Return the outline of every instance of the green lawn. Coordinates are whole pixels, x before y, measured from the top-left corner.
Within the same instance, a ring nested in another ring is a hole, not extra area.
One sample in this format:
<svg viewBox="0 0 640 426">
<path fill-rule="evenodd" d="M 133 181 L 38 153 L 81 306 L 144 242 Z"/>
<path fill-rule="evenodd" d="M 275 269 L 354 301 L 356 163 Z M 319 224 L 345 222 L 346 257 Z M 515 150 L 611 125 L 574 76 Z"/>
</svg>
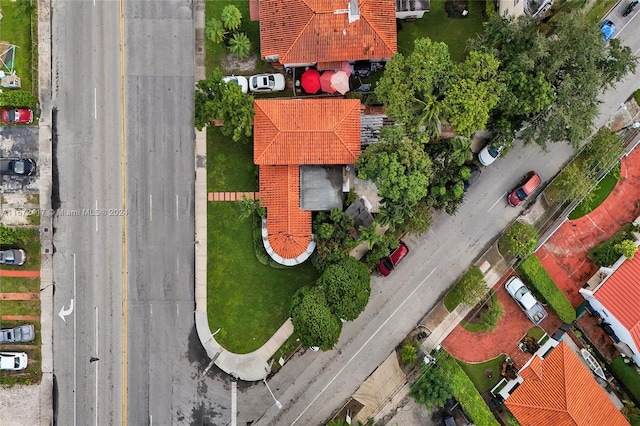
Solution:
<svg viewBox="0 0 640 426">
<path fill-rule="evenodd" d="M 614 188 L 619 178 L 619 167 L 617 167 L 606 175 L 596 188 L 592 191 L 593 195 L 593 199 L 588 202 L 584 200 L 570 213 L 569 218 L 571 220 L 577 219 L 586 215 L 592 211 L 602 203 L 609 195 Z"/>
<path fill-rule="evenodd" d="M 445 0 L 431 0 L 431 10 L 424 17 L 413 22 L 401 22 L 401 29 L 397 32 L 398 52 L 405 54 L 413 52 L 415 39 L 428 37 L 432 40 L 446 43 L 449 47 L 452 60 L 458 62 L 462 60 L 467 40 L 482 31 L 482 23 L 488 20 L 484 13 L 485 1 L 469 1 L 469 16 L 464 19 L 451 19 L 447 17 L 444 7 Z"/>
<path fill-rule="evenodd" d="M 506 355 L 502 354 L 495 358 L 481 363 L 467 363 L 457 360 L 457 362 L 467 375 L 479 392 L 482 393 L 486 392 L 493 388 L 501 379 L 500 372 L 501 363 L 505 360 Z M 488 375 L 492 376 L 489 378 L 485 377 Z M 491 373 L 487 374 L 490 369 Z"/>
<path fill-rule="evenodd" d="M 21 228 L 16 231 L 24 235 L 25 243 L 19 243 L 15 244 L 10 248 L 21 248 L 25 250 L 26 258 L 27 258 L 24 264 L 20 266 L 14 265 L 2 265 L 3 269 L 12 270 L 40 270 L 41 248 L 40 240 L 35 228 L 26 229 Z"/>
<path fill-rule="evenodd" d="M 253 244 L 251 220 L 239 220 L 240 209 L 236 203 L 226 202 L 209 202 L 208 207 L 208 310 L 209 325 L 212 331 L 222 328 L 216 339 L 228 350 L 238 353 L 248 353 L 263 345 L 288 317 L 290 298 L 296 290 L 307 284 L 313 284 L 319 275 L 309 261 L 296 267 L 277 269 L 261 264 L 256 257 Z"/>
<path fill-rule="evenodd" d="M 8 277 L 2 277 L 0 280 L 0 293 L 19 293 L 23 292 L 32 293 L 40 291 L 40 278 Z"/>
<path fill-rule="evenodd" d="M 316 280 L 319 274 L 308 261 L 299 267 L 276 269 L 261 264 L 256 257 L 253 242 L 253 231 L 252 220 L 239 220 L 240 210 L 236 202 L 208 202 L 208 309 L 209 325 L 213 331 L 222 328 L 216 338 L 226 349 L 239 353 L 251 352 L 266 342 L 288 317 L 290 298 L 297 289 Z M 233 143 L 222 135 L 218 128 L 209 128 L 207 153 L 208 159 L 208 191 L 257 191 L 257 169 L 252 160 L 252 144 L 241 144 Z"/>
<path fill-rule="evenodd" d="M 206 20 L 210 20 L 213 17 L 220 19 L 222 9 L 227 5 L 234 4 L 241 13 L 242 17 L 241 32 L 246 33 L 251 42 L 252 52 L 257 58 L 256 69 L 239 74 L 251 74 L 257 72 L 262 72 L 271 69 L 271 65 L 261 60 L 260 55 L 260 40 L 259 21 L 250 21 L 249 8 L 249 0 L 205 0 L 205 12 Z M 207 70 L 211 70 L 217 67 L 222 67 L 222 60 L 227 56 L 228 51 L 224 43 L 216 44 L 208 40 L 206 41 L 205 62 Z"/>
<path fill-rule="evenodd" d="M 3 17 L 0 23 L 0 41 L 9 43 L 18 46 L 16 52 L 14 69 L 21 80 L 21 89 L 30 92 L 35 88 L 32 85 L 32 66 L 38 65 L 32 63 L 32 40 L 31 15 L 33 10 L 34 20 L 34 26 L 36 22 L 35 15 L 36 2 L 29 0 L 0 0 L 0 11 Z M 35 25 L 32 31 L 36 32 Z"/>
<path fill-rule="evenodd" d="M 621 381 L 628 392 L 631 393 L 636 401 L 640 401 L 640 376 L 632 366 L 624 363 L 623 357 L 619 355 L 615 358 L 609 366 L 619 381 Z"/>
<path fill-rule="evenodd" d="M 40 299 L 36 300 L 22 300 L 18 301 L 14 300 L 0 300 L 0 312 L 4 315 L 40 315 Z"/>
</svg>

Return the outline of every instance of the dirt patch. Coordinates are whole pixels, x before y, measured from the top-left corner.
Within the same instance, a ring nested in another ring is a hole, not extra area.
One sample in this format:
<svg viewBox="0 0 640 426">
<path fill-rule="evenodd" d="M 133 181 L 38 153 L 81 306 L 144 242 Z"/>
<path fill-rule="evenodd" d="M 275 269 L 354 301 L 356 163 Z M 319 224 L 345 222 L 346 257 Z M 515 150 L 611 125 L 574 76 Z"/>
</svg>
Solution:
<svg viewBox="0 0 640 426">
<path fill-rule="evenodd" d="M 251 53 L 247 58 L 243 59 L 237 58 L 235 55 L 227 54 L 225 58 L 222 62 L 222 67 L 225 71 L 230 72 L 246 72 L 253 71 L 256 67 L 257 61 L 257 57 L 255 54 Z"/>
</svg>

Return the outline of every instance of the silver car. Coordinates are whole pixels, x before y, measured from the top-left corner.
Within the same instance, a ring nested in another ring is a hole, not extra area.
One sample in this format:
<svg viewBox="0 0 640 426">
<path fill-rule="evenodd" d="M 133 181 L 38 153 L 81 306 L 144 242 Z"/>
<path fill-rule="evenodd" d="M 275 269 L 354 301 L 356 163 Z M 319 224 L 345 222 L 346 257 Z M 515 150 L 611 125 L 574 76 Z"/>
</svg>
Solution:
<svg viewBox="0 0 640 426">
<path fill-rule="evenodd" d="M 275 73 L 277 74 L 262 74 L 251 76 L 249 79 L 249 91 L 257 93 L 262 93 L 282 91 L 285 89 L 285 79 L 283 75 Z"/>
<path fill-rule="evenodd" d="M 24 250 L 20 249 L 9 249 L 7 250 L 0 250 L 0 264 L 15 265 L 19 266 L 24 264 L 26 257 Z"/>
<path fill-rule="evenodd" d="M 35 333 L 34 326 L 30 324 L 23 325 L 8 329 L 0 329 L 0 343 L 14 343 L 29 342 L 33 341 L 35 337 Z"/>
</svg>

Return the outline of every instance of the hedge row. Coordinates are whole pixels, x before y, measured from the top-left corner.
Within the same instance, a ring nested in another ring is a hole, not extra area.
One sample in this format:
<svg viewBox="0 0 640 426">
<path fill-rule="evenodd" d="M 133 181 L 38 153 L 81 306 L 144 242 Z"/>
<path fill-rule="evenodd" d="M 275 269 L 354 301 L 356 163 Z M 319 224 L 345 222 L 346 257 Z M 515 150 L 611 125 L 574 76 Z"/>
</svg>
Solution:
<svg viewBox="0 0 640 426">
<path fill-rule="evenodd" d="M 462 368 L 458 364 L 449 354 L 444 353 L 438 355 L 438 366 L 444 370 L 450 378 L 453 390 L 454 397 L 459 401 L 465 412 L 470 416 L 473 423 L 478 426 L 499 426 L 499 424 L 490 410 L 482 397 Z"/>
<path fill-rule="evenodd" d="M 572 323 L 576 318 L 576 312 L 562 291 L 560 291 L 540 262 L 536 256 L 532 255 L 522 262 L 518 268 L 520 275 L 526 283 L 532 286 L 545 300 L 563 322 L 568 323 Z"/>
<path fill-rule="evenodd" d="M 633 236 L 632 232 L 637 230 L 636 226 L 632 223 L 627 223 L 617 232 L 607 240 L 595 247 L 589 250 L 589 257 L 596 265 L 608 267 L 612 265 L 619 259 L 622 254 L 615 247 L 615 245 L 625 240 L 630 240 L 635 241 L 635 237 Z"/>
</svg>

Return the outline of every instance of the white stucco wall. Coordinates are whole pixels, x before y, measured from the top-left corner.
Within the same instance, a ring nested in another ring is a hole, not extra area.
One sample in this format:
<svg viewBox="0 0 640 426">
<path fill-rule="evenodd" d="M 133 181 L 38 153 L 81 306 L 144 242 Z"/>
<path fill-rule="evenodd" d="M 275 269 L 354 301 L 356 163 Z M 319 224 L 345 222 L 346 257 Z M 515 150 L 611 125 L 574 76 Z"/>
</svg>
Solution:
<svg viewBox="0 0 640 426">
<path fill-rule="evenodd" d="M 515 17 L 526 14 L 524 9 L 526 0 L 498 0 L 498 11 L 499 15 L 504 17 L 509 15 Z"/>
<path fill-rule="evenodd" d="M 606 309 L 601 303 L 601 302 L 594 297 L 592 292 L 586 289 L 580 289 L 579 291 L 589 303 L 591 307 L 599 313 L 603 319 L 603 321 L 609 324 L 619 339 L 623 342 L 627 344 L 634 353 L 633 359 L 636 365 L 640 365 L 640 351 L 634 341 L 629 331 L 619 322 L 617 318 Z"/>
</svg>

